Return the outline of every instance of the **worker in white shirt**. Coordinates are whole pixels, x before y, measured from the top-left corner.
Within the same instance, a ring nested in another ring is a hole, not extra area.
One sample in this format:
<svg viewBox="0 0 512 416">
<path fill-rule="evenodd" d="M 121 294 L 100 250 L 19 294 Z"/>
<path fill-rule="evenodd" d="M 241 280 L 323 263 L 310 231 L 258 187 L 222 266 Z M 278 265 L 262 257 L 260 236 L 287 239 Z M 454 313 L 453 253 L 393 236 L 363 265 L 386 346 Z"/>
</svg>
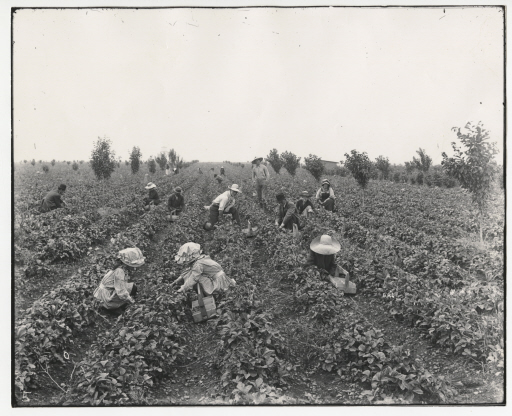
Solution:
<svg viewBox="0 0 512 416">
<path fill-rule="evenodd" d="M 216 223 L 220 221 L 221 217 L 219 215 L 220 213 L 225 214 L 232 214 L 233 221 L 236 221 L 239 226 L 241 225 L 238 211 L 235 205 L 236 202 L 235 197 L 237 193 L 241 193 L 238 184 L 233 184 L 227 191 L 221 194 L 213 200 L 212 204 L 209 208 L 209 220 L 204 225 L 205 230 L 211 230 Z"/>
<path fill-rule="evenodd" d="M 264 189 L 269 178 L 270 178 L 268 170 L 266 166 L 261 164 L 263 158 L 257 156 L 252 162 L 253 166 L 252 177 L 253 181 L 256 185 L 257 196 L 260 203 L 262 202 L 263 189 Z"/>
</svg>

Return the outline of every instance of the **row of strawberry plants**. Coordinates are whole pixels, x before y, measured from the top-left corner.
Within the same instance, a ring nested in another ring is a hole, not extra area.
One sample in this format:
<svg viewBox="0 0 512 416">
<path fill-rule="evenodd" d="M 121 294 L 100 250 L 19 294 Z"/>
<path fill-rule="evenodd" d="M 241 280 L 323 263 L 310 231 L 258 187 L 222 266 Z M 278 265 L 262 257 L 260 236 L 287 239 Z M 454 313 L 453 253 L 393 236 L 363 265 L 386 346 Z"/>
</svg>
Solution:
<svg viewBox="0 0 512 416">
<path fill-rule="evenodd" d="M 341 322 L 338 318 L 349 307 L 342 293 L 324 280 L 325 276 L 316 269 L 302 270 L 299 265 L 305 260 L 295 238 L 289 233 L 284 232 L 278 233 L 272 224 L 266 224 L 260 229 L 260 233 L 255 237 L 255 246 L 264 247 L 268 268 L 274 272 L 270 278 L 276 278 L 275 273 L 281 274 L 295 285 L 293 292 L 293 302 L 289 306 L 293 313 L 305 313 L 309 320 L 314 320 L 319 326 L 325 326 L 323 353 L 326 361 L 330 361 L 330 343 L 333 342 L 331 325 L 335 322 L 333 328 L 346 326 L 347 322 Z M 375 351 L 368 351 L 369 363 L 377 362 L 371 368 L 372 372 L 364 367 L 357 353 L 352 356 L 345 356 L 339 361 L 337 370 L 342 367 L 359 368 L 358 372 L 352 372 L 353 381 L 368 382 L 367 374 L 374 378 L 372 386 L 374 397 L 378 397 L 381 393 L 400 390 L 405 390 L 404 396 L 410 401 L 415 395 L 429 394 L 443 401 L 452 396 L 453 391 L 445 381 L 430 374 L 417 363 L 408 365 L 408 352 L 403 352 L 398 348 L 390 349 L 389 345 L 383 343 L 382 352 L 379 348 L 377 358 L 371 354 Z M 325 230 L 323 226 L 318 227 L 318 221 L 308 221 L 308 225 L 304 231 L 305 234 L 317 235 Z M 390 350 L 395 354 L 390 358 Z M 324 370 L 333 370 L 325 366 Z"/>
<path fill-rule="evenodd" d="M 423 270 L 425 274 L 421 278 L 415 277 L 421 286 L 412 289 L 410 285 L 402 286 L 397 282 L 396 275 L 388 280 L 388 284 L 394 283 L 400 290 L 405 291 L 407 299 L 414 297 L 412 304 L 425 293 L 436 292 L 436 304 L 425 304 L 417 303 L 417 309 L 411 308 L 411 304 L 403 303 L 401 310 L 425 330 L 427 335 L 433 342 L 442 341 L 439 345 L 447 346 L 454 352 L 485 360 L 494 357 L 502 342 L 502 326 L 496 305 L 502 305 L 502 292 L 497 285 L 491 282 L 481 282 L 475 279 L 460 282 L 461 286 L 459 291 L 464 292 L 470 287 L 474 288 L 478 286 L 478 290 L 472 300 L 461 304 L 459 313 L 454 313 L 453 318 L 448 315 L 441 313 L 442 319 L 453 322 L 437 325 L 435 320 L 430 319 L 433 310 L 437 308 L 446 312 L 443 302 L 444 298 L 451 295 L 449 289 L 439 285 L 446 277 L 446 273 L 437 265 L 439 280 L 432 280 L 427 269 L 423 268 L 415 271 Z M 368 283 L 376 289 L 380 289 L 379 293 L 386 293 L 390 289 L 382 290 L 382 285 L 386 275 L 400 272 L 409 275 L 400 267 L 418 267 L 418 259 L 413 256 L 402 261 L 397 259 L 395 246 L 389 244 L 389 238 L 369 231 L 358 225 L 354 234 L 350 235 L 351 240 L 357 243 L 366 250 L 361 253 L 361 257 L 367 256 L 368 249 L 372 254 L 372 269 L 356 268 L 348 270 L 360 276 L 363 284 Z M 323 213 L 320 215 L 326 223 L 323 230 L 336 227 L 337 214 Z M 495 314 L 493 318 L 489 320 L 486 314 L 482 315 L 481 311 L 489 311 Z M 361 277 L 368 272 L 373 272 L 373 278 Z M 464 316 L 470 316 L 469 325 L 469 332 Z M 339 219 L 338 227 L 347 220 Z M 449 337 L 444 336 L 446 331 L 450 333 Z M 495 264 L 490 266 L 499 271 Z M 349 269 L 351 264 L 345 264 Z M 424 316 L 423 320 L 417 319 Z M 396 304 L 392 310 L 396 310 Z"/>
<path fill-rule="evenodd" d="M 107 404 L 138 404 L 145 403 L 148 390 L 157 384 L 169 379 L 175 370 L 175 366 L 185 362 L 187 351 L 186 344 L 192 341 L 187 339 L 183 324 L 190 320 L 185 294 L 178 293 L 171 285 L 172 281 L 179 276 L 182 266 L 175 265 L 174 256 L 180 246 L 189 241 L 203 243 L 203 239 L 197 223 L 197 217 L 201 215 L 201 188 L 207 182 L 199 181 L 190 192 L 194 193 L 188 198 L 187 208 L 178 221 L 169 226 L 161 250 L 165 260 L 161 263 L 154 263 L 149 259 L 149 271 L 145 272 L 144 283 L 140 299 L 137 306 L 129 308 L 108 333 L 100 335 L 81 364 L 82 370 L 79 375 L 75 398 L 83 403 L 96 405 Z"/>
<path fill-rule="evenodd" d="M 32 219 L 30 227 L 18 239 L 16 243 L 16 259 L 18 264 L 22 265 L 26 276 L 30 277 L 35 276 L 42 277 L 51 271 L 51 264 L 58 261 L 72 261 L 80 258 L 88 253 L 93 245 L 101 243 L 123 229 L 127 226 L 136 222 L 144 211 L 142 207 L 142 195 L 138 189 L 132 189 L 132 202 L 119 212 L 102 217 L 94 210 L 80 214 L 75 212 L 73 216 L 67 209 L 55 210 Z M 197 175 L 184 176 L 183 187 L 187 190 L 197 179 Z M 172 184 L 168 180 L 162 183 L 162 192 L 172 191 Z"/>
<path fill-rule="evenodd" d="M 113 259 L 114 251 L 134 244 L 142 249 L 146 248 L 154 234 L 155 230 L 163 227 L 166 221 L 165 208 L 161 206 L 142 217 L 139 222 L 129 227 L 122 233 L 117 234 L 112 240 L 108 251 L 98 251 L 90 258 L 96 265 L 83 267 L 78 274 L 48 293 L 44 294 L 32 307 L 26 310 L 16 324 L 17 334 L 15 351 L 16 363 L 16 386 L 21 390 L 25 390 L 37 377 L 36 371 L 41 364 L 52 363 L 60 359 L 64 350 L 71 347 L 73 343 L 73 336 L 84 328 L 86 323 L 93 323 L 96 315 L 92 310 L 93 306 L 92 292 L 105 272 Z"/>
</svg>

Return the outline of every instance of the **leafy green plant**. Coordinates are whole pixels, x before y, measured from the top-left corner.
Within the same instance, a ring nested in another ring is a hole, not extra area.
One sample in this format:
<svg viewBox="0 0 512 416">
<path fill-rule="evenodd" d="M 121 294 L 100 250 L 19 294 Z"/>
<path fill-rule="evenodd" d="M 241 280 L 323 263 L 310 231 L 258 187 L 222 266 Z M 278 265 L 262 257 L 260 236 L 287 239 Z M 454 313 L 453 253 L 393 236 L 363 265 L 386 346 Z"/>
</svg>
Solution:
<svg viewBox="0 0 512 416">
<path fill-rule="evenodd" d="M 98 139 L 95 143 L 91 155 L 90 163 L 93 171 L 95 175 L 98 180 L 105 179 L 109 179 L 112 173 L 115 169 L 115 154 L 111 148 L 111 141 L 108 139 L 102 139 L 98 137 Z"/>
<path fill-rule="evenodd" d="M 324 165 L 319 157 L 315 155 L 310 154 L 307 158 L 304 158 L 305 165 L 305 169 L 309 171 L 314 178 L 318 181 L 324 172 L 325 168 Z"/>
<path fill-rule="evenodd" d="M 142 154 L 139 147 L 134 146 L 130 154 L 130 162 L 132 174 L 136 174 L 139 171 L 141 162 Z"/>
<path fill-rule="evenodd" d="M 281 169 L 283 166 L 283 160 L 276 149 L 274 147 L 269 153 L 266 158 L 266 160 L 272 167 L 276 174 L 279 174 Z"/>
</svg>

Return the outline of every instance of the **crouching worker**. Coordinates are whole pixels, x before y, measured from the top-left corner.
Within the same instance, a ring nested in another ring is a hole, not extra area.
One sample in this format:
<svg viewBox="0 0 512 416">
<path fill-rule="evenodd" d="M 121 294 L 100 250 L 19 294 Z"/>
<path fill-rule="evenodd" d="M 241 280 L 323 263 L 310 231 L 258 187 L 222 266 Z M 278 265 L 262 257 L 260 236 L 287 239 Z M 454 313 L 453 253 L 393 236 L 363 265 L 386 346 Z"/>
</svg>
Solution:
<svg viewBox="0 0 512 416">
<path fill-rule="evenodd" d="M 297 224 L 300 229 L 300 223 L 295 204 L 291 201 L 287 201 L 283 193 L 277 193 L 276 197 L 278 204 L 276 220 L 275 224 L 278 225 L 280 229 L 285 228 L 289 230 L 293 230 L 293 224 Z"/>
<path fill-rule="evenodd" d="M 322 236 L 315 238 L 311 243 L 308 257 L 304 266 L 307 267 L 313 265 L 328 272 L 332 276 L 338 276 L 340 272 L 347 275 L 346 271 L 336 264 L 335 253 L 339 252 L 341 248 L 340 242 L 328 235 L 322 235 Z"/>
<path fill-rule="evenodd" d="M 60 184 L 56 192 L 55 190 L 49 192 L 44 198 L 41 203 L 40 210 L 43 213 L 66 206 L 66 203 L 62 200 L 62 196 L 63 196 L 66 190 L 66 184 Z"/>
<path fill-rule="evenodd" d="M 171 214 L 174 212 L 174 215 L 178 215 L 181 214 L 184 209 L 185 205 L 184 198 L 182 194 L 182 188 L 178 186 L 174 189 L 174 193 L 169 197 L 168 202 L 168 209 Z"/>
<path fill-rule="evenodd" d="M 297 210 L 299 215 L 306 217 L 310 214 L 314 213 L 313 205 L 309 198 L 311 197 L 310 193 L 307 191 L 303 191 L 300 195 L 300 199 L 298 200 L 296 204 Z"/>
<path fill-rule="evenodd" d="M 154 205 L 155 206 L 159 205 L 160 203 L 160 199 L 158 193 L 155 188 L 157 188 L 155 184 L 151 182 L 150 181 L 144 189 L 149 190 L 149 194 L 147 198 L 146 196 L 144 199 L 145 208 L 146 210 L 150 210 L 150 206 Z"/>
<path fill-rule="evenodd" d="M 233 184 L 227 191 L 223 193 L 213 200 L 212 204 L 209 208 L 209 219 L 204 225 L 205 230 L 209 230 L 213 229 L 214 225 L 222 219 L 222 215 L 228 214 L 232 214 L 233 221 L 235 221 L 240 227 L 241 225 L 239 214 L 237 209 L 235 206 L 236 202 L 235 198 L 237 194 L 241 193 L 238 184 Z"/>
<path fill-rule="evenodd" d="M 133 298 L 137 292 L 137 287 L 133 282 L 128 284 L 128 270 L 131 268 L 136 268 L 144 265 L 144 258 L 139 248 L 128 248 L 118 253 L 118 261 L 115 270 L 110 270 L 103 278 L 99 286 L 94 292 L 93 296 L 99 301 L 101 306 L 108 310 L 123 309 L 124 306 L 135 303 Z"/>
<path fill-rule="evenodd" d="M 178 292 L 184 292 L 192 288 L 197 293 L 197 285 L 200 285 L 205 295 L 209 296 L 213 294 L 221 293 L 231 287 L 236 285 L 235 280 L 227 277 L 221 266 L 207 255 L 203 254 L 200 244 L 190 242 L 181 246 L 174 260 L 179 264 L 185 264 L 189 268 L 172 284 L 174 285 L 184 281 Z"/>
</svg>

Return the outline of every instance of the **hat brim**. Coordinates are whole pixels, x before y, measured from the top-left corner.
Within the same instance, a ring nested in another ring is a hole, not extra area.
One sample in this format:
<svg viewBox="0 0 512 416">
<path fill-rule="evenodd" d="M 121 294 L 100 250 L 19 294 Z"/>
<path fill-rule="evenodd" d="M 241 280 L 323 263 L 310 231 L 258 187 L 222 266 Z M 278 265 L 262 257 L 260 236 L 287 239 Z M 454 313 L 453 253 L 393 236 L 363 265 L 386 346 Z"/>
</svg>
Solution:
<svg viewBox="0 0 512 416">
<path fill-rule="evenodd" d="M 147 190 L 148 190 L 156 188 L 156 185 L 154 185 L 149 187 L 147 186 L 144 188 Z"/>
<path fill-rule="evenodd" d="M 121 258 L 121 262 L 126 265 L 130 267 L 136 268 L 141 266 L 145 264 L 145 263 L 143 260 L 142 263 L 135 264 L 133 263 L 129 263 L 125 261 L 122 259 Z"/>
<path fill-rule="evenodd" d="M 233 187 L 231 187 L 227 189 L 234 191 L 238 193 L 242 193 L 240 190 L 232 188 Z"/>
<path fill-rule="evenodd" d="M 319 254 L 325 255 L 329 255 L 334 254 L 340 251 L 341 247 L 340 243 L 336 240 L 337 239 L 332 238 L 332 245 L 325 245 L 320 243 L 321 236 L 319 236 L 312 241 L 310 245 L 310 249 L 316 253 Z"/>
<path fill-rule="evenodd" d="M 252 164 L 256 163 L 256 161 L 263 161 L 263 160 L 262 156 L 261 158 L 257 158 L 252 161 Z"/>
</svg>

